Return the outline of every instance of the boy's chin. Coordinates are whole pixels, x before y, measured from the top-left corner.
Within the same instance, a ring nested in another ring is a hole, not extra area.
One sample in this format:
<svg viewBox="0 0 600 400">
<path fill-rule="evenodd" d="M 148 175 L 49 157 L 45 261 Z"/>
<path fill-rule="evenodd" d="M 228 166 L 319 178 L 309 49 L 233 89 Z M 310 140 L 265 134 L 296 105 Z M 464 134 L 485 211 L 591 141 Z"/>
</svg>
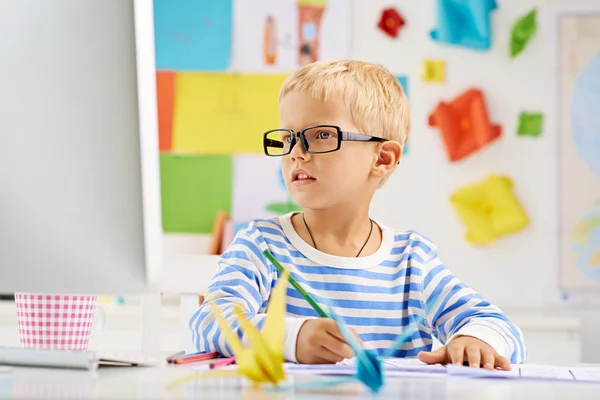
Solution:
<svg viewBox="0 0 600 400">
<path fill-rule="evenodd" d="M 306 194 L 300 194 L 302 195 L 292 196 L 294 203 L 300 207 L 305 210 L 320 210 L 328 208 L 329 204 L 325 199 L 317 198 L 313 195 L 313 196 Z"/>
</svg>

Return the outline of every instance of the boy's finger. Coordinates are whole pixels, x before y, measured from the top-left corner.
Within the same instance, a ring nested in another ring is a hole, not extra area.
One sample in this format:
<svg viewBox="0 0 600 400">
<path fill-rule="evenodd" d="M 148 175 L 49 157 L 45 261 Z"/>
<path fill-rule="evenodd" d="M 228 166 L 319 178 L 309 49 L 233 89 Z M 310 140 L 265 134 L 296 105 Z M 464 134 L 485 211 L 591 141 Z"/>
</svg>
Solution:
<svg viewBox="0 0 600 400">
<path fill-rule="evenodd" d="M 465 349 L 465 351 L 467 355 L 467 359 L 470 367 L 475 368 L 480 368 L 481 364 L 481 348 L 478 346 L 470 346 Z"/>
<path fill-rule="evenodd" d="M 495 366 L 507 371 L 511 371 L 511 366 L 509 361 L 504 357 L 501 356 L 495 352 L 494 351 L 495 361 Z"/>
<path fill-rule="evenodd" d="M 332 352 L 328 349 L 324 347 L 320 347 L 318 351 L 319 355 L 315 357 L 315 364 L 335 364 L 342 361 L 344 358 Z"/>
<path fill-rule="evenodd" d="M 426 351 L 419 352 L 417 356 L 420 361 L 428 364 L 432 364 L 445 363 L 447 358 L 446 355 L 446 350 L 444 347 L 431 352 L 424 352 Z"/>
<path fill-rule="evenodd" d="M 465 349 L 464 346 L 460 345 L 453 345 L 455 346 L 450 346 L 448 349 L 448 357 L 450 362 L 454 364 L 463 365 Z"/>
<path fill-rule="evenodd" d="M 325 334 L 322 339 L 321 346 L 338 356 L 342 357 L 342 359 L 349 359 L 354 357 L 354 352 L 352 349 L 345 341 L 341 340 L 336 336 L 329 334 Z"/>
<path fill-rule="evenodd" d="M 489 349 L 485 348 L 481 350 L 482 358 L 481 364 L 482 364 L 485 369 L 492 370 L 494 369 L 495 361 L 495 359 L 493 351 Z"/>
</svg>

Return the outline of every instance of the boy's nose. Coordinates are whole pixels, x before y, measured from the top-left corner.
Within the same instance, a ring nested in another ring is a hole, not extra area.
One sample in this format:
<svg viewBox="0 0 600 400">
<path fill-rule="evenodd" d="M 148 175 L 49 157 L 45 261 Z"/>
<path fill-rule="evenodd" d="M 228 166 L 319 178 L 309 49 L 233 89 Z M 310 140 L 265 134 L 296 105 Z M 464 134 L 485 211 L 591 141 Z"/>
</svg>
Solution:
<svg viewBox="0 0 600 400">
<path fill-rule="evenodd" d="M 297 159 L 306 160 L 308 153 L 306 153 L 299 137 L 295 137 L 294 140 L 290 153 L 290 155 L 292 159 L 293 160 Z"/>
</svg>

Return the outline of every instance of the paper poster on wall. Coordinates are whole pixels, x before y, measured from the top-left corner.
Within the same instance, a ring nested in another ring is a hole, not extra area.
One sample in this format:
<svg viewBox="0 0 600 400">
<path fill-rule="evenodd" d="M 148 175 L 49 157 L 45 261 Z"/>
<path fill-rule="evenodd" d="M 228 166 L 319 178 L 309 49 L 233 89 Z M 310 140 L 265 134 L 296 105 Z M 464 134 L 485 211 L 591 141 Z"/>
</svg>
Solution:
<svg viewBox="0 0 600 400">
<path fill-rule="evenodd" d="M 233 159 L 233 204 L 232 219 L 237 222 L 246 222 L 260 217 L 282 215 L 292 211 L 302 210 L 294 202 L 288 192 L 284 183 L 281 170 L 281 158 L 255 155 L 235 155 Z"/>
<path fill-rule="evenodd" d="M 282 74 L 242 74 L 220 73 L 178 73 L 176 81 L 173 138 L 173 152 L 185 154 L 216 154 L 263 153 L 262 136 L 265 131 L 279 127 L 278 95 L 282 83 L 286 76 Z"/>
<path fill-rule="evenodd" d="M 160 70 L 195 71 L 211 71 L 226 70 L 229 66 L 232 35 L 232 0 L 209 1 L 205 0 L 192 1 L 188 0 L 154 0 L 154 23 L 156 54 L 156 68 Z"/>
<path fill-rule="evenodd" d="M 219 211 L 225 211 L 227 215 L 231 213 L 232 190 L 232 160 L 230 156 L 198 155 L 176 155 L 163 153 L 160 157 L 161 189 L 163 230 L 168 233 L 212 233 L 214 221 Z"/>
<path fill-rule="evenodd" d="M 559 56 L 560 68 L 556 68 L 560 84 L 559 113 L 559 133 L 560 202 L 561 272 L 560 276 L 561 288 L 565 294 L 600 289 L 600 114 L 598 106 L 600 102 L 600 10 L 594 14 L 582 15 L 561 15 L 559 22 L 560 41 L 557 45 L 560 50 Z"/>
<path fill-rule="evenodd" d="M 236 0 L 234 7 L 234 41 L 232 61 L 232 69 L 236 71 L 292 71 L 301 66 L 320 59 L 347 58 L 350 54 L 350 3 L 346 0 Z"/>
<path fill-rule="evenodd" d="M 174 105 L 174 96 L 176 73 L 169 71 L 159 71 L 156 75 L 157 102 L 158 110 L 159 147 L 161 152 L 167 152 L 171 150 L 172 146 L 173 109 Z"/>
<path fill-rule="evenodd" d="M 409 84 L 408 77 L 404 75 L 397 75 L 396 77 L 401 85 L 404 91 L 407 98 L 408 100 L 409 98 Z M 408 141 L 407 141 L 404 146 L 402 155 L 407 155 L 409 151 L 409 145 Z"/>
</svg>

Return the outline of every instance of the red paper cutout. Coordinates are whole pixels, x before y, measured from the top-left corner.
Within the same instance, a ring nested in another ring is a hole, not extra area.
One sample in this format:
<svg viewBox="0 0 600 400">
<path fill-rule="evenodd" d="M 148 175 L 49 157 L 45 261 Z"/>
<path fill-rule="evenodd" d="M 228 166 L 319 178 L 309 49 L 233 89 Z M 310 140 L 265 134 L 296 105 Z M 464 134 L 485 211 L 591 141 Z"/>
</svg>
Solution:
<svg viewBox="0 0 600 400">
<path fill-rule="evenodd" d="M 159 150 L 162 152 L 169 152 L 172 148 L 172 138 L 173 116 L 175 81 L 176 77 L 174 72 L 161 71 L 156 74 L 158 117 L 159 141 Z"/>
<path fill-rule="evenodd" d="M 378 27 L 386 34 L 391 37 L 398 37 L 399 30 L 405 25 L 405 20 L 398 12 L 395 8 L 388 8 L 383 10 L 380 19 L 378 23 Z"/>
<path fill-rule="evenodd" d="M 477 89 L 470 89 L 448 103 L 441 102 L 429 117 L 429 125 L 438 128 L 441 132 L 450 161 L 457 161 L 480 149 L 500 136 L 502 129 L 500 125 L 493 124 L 489 121 L 483 93 Z"/>
</svg>

